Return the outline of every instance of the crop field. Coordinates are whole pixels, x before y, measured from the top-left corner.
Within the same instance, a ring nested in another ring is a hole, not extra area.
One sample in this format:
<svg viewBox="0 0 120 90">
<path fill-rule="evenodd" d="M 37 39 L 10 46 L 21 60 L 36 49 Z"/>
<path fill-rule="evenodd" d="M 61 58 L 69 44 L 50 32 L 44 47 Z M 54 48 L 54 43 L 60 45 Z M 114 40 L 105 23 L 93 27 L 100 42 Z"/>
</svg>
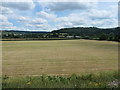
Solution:
<svg viewBox="0 0 120 90">
<path fill-rule="evenodd" d="M 23 75 L 27 76 L 29 75 L 34 76 L 43 75 L 41 74 L 54 75 L 70 75 L 74 73 L 76 74 L 96 72 L 106 71 L 117 70 L 118 66 L 118 44 L 117 42 L 105 41 L 85 40 L 81 40 L 56 40 L 36 41 L 3 41 L 2 43 L 3 50 L 2 54 L 3 58 L 2 64 L 3 66 L 3 70 L 2 74 L 4 75 L 11 76 L 19 76 Z"/>
<path fill-rule="evenodd" d="M 118 87 L 119 83 L 120 83 L 118 80 L 119 76 L 117 71 L 118 67 L 118 44 L 117 42 L 105 41 L 85 40 L 79 39 L 81 40 L 55 40 L 33 41 L 3 41 L 2 63 L 3 67 L 2 74 L 3 75 L 2 80 L 2 84 L 3 88 L 114 88 Z"/>
</svg>

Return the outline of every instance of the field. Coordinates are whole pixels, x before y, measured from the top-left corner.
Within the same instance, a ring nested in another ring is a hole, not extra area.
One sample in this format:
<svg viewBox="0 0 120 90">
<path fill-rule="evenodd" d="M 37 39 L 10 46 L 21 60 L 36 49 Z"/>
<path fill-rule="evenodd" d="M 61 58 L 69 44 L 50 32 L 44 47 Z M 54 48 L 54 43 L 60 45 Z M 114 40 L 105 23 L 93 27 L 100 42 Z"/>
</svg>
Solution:
<svg viewBox="0 0 120 90">
<path fill-rule="evenodd" d="M 114 88 L 118 87 L 119 82 L 118 81 L 119 76 L 117 71 L 118 67 L 118 44 L 117 42 L 105 41 L 85 40 L 79 39 L 81 40 L 55 40 L 33 41 L 3 41 L 3 50 L 2 54 L 3 61 L 2 63 L 3 67 L 2 76 L 3 74 L 2 82 L 3 88 Z"/>
<path fill-rule="evenodd" d="M 36 41 L 3 41 L 3 50 L 2 54 L 3 62 L 3 77 L 4 75 L 11 76 L 24 76 L 22 75 L 29 76 L 27 75 L 34 76 L 38 76 L 43 74 L 52 75 L 70 75 L 74 73 L 80 75 L 78 74 L 84 73 L 88 73 L 106 71 L 116 71 L 118 67 L 118 44 L 117 42 L 105 41 L 85 40 L 81 40 L 56 40 Z"/>
</svg>

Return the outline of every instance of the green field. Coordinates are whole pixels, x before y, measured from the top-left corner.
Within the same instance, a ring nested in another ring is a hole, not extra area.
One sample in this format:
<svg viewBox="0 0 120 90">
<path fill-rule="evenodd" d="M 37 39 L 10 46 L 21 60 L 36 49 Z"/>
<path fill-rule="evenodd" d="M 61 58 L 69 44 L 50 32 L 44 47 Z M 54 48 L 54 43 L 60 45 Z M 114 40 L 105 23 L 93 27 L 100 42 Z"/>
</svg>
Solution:
<svg viewBox="0 0 120 90">
<path fill-rule="evenodd" d="M 43 74 L 52 75 L 70 75 L 74 73 L 77 74 L 86 73 L 90 72 L 90 73 L 94 72 L 109 71 L 116 71 L 118 67 L 118 44 L 117 42 L 105 41 L 85 40 L 81 40 L 83 39 L 79 40 L 55 40 L 35 41 L 3 41 L 3 49 L 2 55 L 3 61 L 3 71 L 2 73 L 4 77 L 4 75 L 11 76 L 19 76 L 23 75 L 27 76 L 29 75 L 34 76 L 38 76 Z"/>
</svg>

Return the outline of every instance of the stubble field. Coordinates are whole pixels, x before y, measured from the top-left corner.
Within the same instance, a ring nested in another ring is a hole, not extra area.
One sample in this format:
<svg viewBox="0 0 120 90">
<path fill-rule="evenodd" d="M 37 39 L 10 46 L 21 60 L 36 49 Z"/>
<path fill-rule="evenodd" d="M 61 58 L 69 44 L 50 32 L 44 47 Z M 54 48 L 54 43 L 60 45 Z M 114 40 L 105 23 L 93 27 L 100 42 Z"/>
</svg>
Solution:
<svg viewBox="0 0 120 90">
<path fill-rule="evenodd" d="M 23 75 L 27 76 L 30 75 L 35 76 L 44 74 L 51 75 L 70 75 L 74 73 L 77 74 L 86 73 L 91 72 L 89 73 L 95 72 L 108 71 L 117 70 L 118 66 L 118 44 L 117 42 L 105 41 L 85 40 L 81 40 L 83 39 L 79 40 L 60 40 L 32 41 L 3 41 L 2 44 L 2 50 L 3 48 L 2 55 L 2 60 L 3 70 L 2 74 L 4 75 L 11 76 L 19 76 Z"/>
</svg>

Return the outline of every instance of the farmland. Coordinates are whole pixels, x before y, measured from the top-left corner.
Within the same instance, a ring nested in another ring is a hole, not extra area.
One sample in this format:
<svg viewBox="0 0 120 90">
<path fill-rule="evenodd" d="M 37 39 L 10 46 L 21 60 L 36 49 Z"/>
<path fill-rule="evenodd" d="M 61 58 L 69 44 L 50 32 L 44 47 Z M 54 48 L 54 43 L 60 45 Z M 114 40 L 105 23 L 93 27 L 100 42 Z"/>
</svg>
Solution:
<svg viewBox="0 0 120 90">
<path fill-rule="evenodd" d="M 81 40 L 54 40 L 48 41 L 50 40 L 40 41 L 3 41 L 3 53 L 2 51 L 3 57 L 3 65 L 3 77 L 4 75 L 11 76 L 38 76 L 43 74 L 52 75 L 70 75 L 74 73 L 80 75 L 78 74 L 84 73 L 88 73 L 106 71 L 116 71 L 118 67 L 118 44 L 117 42 L 107 41 L 84 40 L 80 39 Z"/>
</svg>

